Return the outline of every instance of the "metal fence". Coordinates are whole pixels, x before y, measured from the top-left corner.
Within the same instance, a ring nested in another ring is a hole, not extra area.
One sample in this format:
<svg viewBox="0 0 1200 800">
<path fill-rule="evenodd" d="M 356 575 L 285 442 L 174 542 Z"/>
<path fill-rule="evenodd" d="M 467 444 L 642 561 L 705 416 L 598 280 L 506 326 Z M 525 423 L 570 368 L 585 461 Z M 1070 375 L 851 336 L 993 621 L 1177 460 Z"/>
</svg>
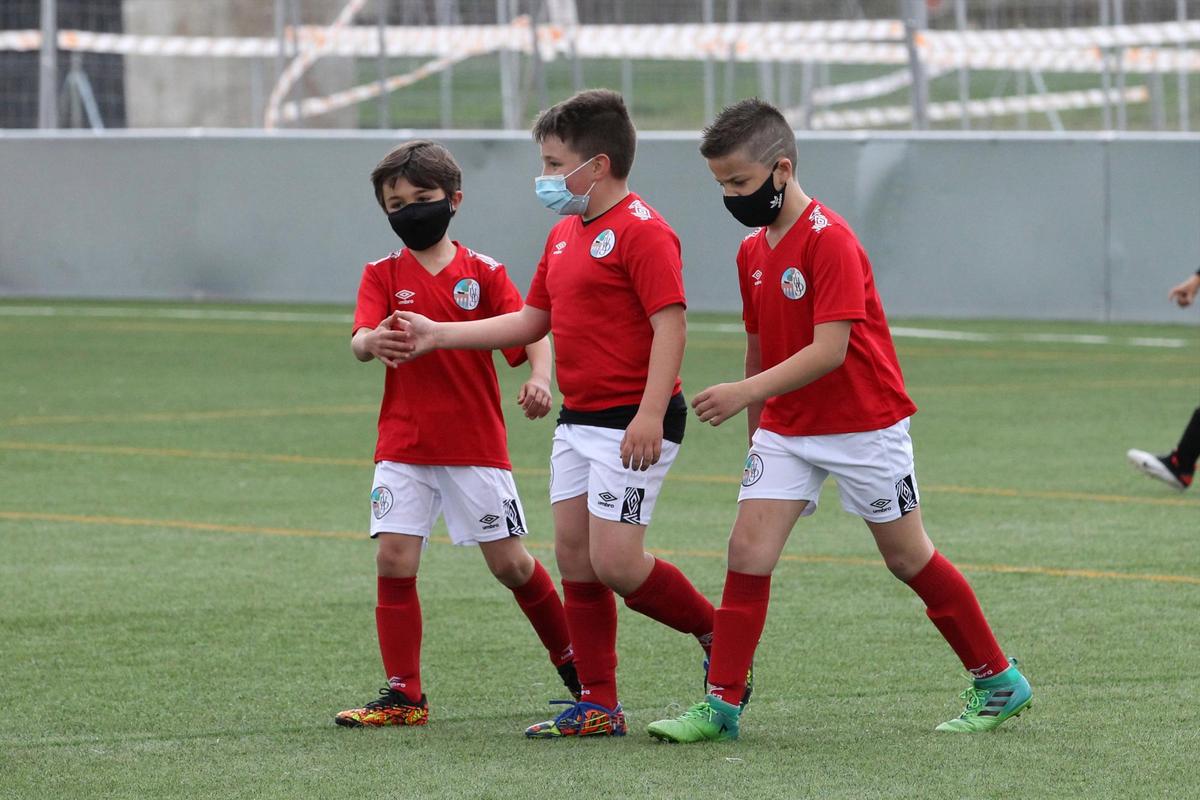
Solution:
<svg viewBox="0 0 1200 800">
<path fill-rule="evenodd" d="M 1200 117 L 1200 0 L 521 0 L 30 0 L 5 0 L 0 6 L 0 127 L 248 127 L 522 129 L 537 110 L 589 85 L 622 90 L 641 129 L 695 129 L 733 99 L 757 94 L 780 105 L 798 129 L 930 128 L 998 130 L 1197 130 Z"/>
</svg>

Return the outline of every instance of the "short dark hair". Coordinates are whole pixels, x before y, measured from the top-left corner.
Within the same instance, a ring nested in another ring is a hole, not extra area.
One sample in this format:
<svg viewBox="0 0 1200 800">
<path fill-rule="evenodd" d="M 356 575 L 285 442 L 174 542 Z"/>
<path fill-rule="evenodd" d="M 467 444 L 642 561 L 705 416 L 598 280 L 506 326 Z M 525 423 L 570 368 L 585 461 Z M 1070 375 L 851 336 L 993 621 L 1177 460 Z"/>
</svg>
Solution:
<svg viewBox="0 0 1200 800">
<path fill-rule="evenodd" d="M 700 147 L 700 154 L 707 159 L 723 157 L 739 149 L 743 150 L 750 159 L 769 166 L 786 156 L 796 168 L 797 152 L 794 132 L 781 112 L 774 106 L 757 98 L 751 98 L 738 102 L 723 109 L 709 126 L 703 129 Z"/>
<path fill-rule="evenodd" d="M 377 200 L 382 208 L 386 208 L 383 197 L 383 189 L 402 177 L 415 186 L 428 189 L 442 188 L 448 197 L 461 189 L 462 179 L 461 169 L 447 148 L 430 140 L 411 140 L 392 149 L 372 171 L 371 178 Z"/>
<path fill-rule="evenodd" d="M 540 113 L 533 125 L 532 132 L 535 142 L 540 143 L 550 136 L 559 137 L 572 151 L 587 159 L 600 154 L 608 155 L 613 176 L 619 179 L 627 178 L 631 170 L 636 150 L 636 132 L 621 94 L 605 89 L 592 89 L 580 92 Z"/>
</svg>

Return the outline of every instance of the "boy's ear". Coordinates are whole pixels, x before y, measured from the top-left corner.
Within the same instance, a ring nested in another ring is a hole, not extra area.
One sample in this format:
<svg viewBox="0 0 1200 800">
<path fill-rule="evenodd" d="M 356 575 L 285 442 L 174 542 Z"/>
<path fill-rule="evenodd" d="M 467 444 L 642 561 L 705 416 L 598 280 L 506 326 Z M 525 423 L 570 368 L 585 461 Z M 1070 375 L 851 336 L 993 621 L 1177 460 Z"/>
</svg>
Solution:
<svg viewBox="0 0 1200 800">
<path fill-rule="evenodd" d="M 594 180 L 598 180 L 611 174 L 611 162 L 610 158 L 607 154 L 601 153 L 594 158 L 592 169 L 592 176 Z"/>
<path fill-rule="evenodd" d="M 786 183 L 795 177 L 794 166 L 790 158 L 786 157 L 781 157 L 778 162 L 777 170 L 784 183 Z"/>
<path fill-rule="evenodd" d="M 463 192 L 460 190 L 456 190 L 450 197 L 450 201 L 453 209 L 456 211 L 461 207 L 463 199 Z"/>
</svg>

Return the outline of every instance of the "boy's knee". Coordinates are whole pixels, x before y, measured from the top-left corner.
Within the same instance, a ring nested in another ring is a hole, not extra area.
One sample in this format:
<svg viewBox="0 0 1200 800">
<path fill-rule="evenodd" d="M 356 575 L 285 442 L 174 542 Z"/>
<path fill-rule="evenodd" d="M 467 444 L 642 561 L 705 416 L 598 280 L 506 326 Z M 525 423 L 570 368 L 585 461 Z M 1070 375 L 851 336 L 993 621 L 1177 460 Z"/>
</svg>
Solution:
<svg viewBox="0 0 1200 800">
<path fill-rule="evenodd" d="M 520 553 L 497 560 L 489 561 L 489 568 L 495 578 L 506 587 L 517 588 L 528 582 L 534 570 L 534 559 L 527 553 Z"/>
</svg>

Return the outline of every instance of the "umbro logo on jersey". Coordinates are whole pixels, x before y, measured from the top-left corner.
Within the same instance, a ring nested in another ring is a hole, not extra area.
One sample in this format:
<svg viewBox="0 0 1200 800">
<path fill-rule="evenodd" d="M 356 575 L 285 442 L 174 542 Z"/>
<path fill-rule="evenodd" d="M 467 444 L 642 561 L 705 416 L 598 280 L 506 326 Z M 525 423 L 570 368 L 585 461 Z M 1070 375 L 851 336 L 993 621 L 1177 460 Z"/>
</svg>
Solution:
<svg viewBox="0 0 1200 800">
<path fill-rule="evenodd" d="M 500 519 L 499 516 L 489 513 L 480 518 L 479 521 L 484 526 L 482 530 L 486 531 L 494 530 L 499 527 L 498 523 Z"/>
<path fill-rule="evenodd" d="M 411 304 L 416 301 L 412 299 L 415 295 L 415 292 L 407 289 L 403 289 L 395 293 L 395 296 L 398 300 L 400 305 Z"/>
<path fill-rule="evenodd" d="M 644 498 L 645 490 L 642 488 L 627 487 L 625 490 L 625 495 L 621 510 L 620 521 L 624 523 L 637 524 L 641 524 L 640 517 L 640 512 Z"/>
<path fill-rule="evenodd" d="M 754 286 L 760 286 L 762 283 L 762 277 L 763 273 L 761 269 L 756 269 L 751 275 L 754 281 Z"/>
<path fill-rule="evenodd" d="M 830 224 L 828 219 L 824 214 L 820 206 L 816 206 L 808 218 L 812 223 L 812 231 L 819 232 Z"/>
<path fill-rule="evenodd" d="M 567 246 L 567 241 L 558 241 L 555 246 L 552 254 L 555 255 L 561 254 Z"/>
<path fill-rule="evenodd" d="M 615 508 L 615 502 L 618 498 L 610 492 L 604 491 L 597 496 L 598 505 L 605 508 Z"/>
<path fill-rule="evenodd" d="M 643 221 L 651 219 L 652 214 L 648 208 L 642 203 L 640 199 L 636 199 L 629 204 L 628 208 L 634 216 Z"/>
</svg>

